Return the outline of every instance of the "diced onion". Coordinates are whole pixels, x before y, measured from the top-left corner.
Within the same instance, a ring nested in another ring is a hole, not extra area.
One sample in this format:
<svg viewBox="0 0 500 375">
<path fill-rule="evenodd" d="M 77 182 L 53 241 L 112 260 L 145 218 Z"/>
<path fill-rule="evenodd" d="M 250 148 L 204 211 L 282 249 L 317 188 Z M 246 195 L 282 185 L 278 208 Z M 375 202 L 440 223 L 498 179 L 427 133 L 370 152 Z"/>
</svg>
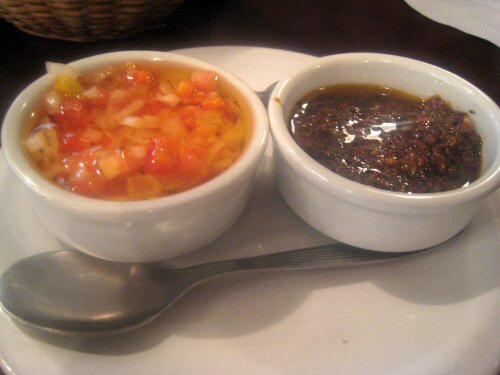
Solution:
<svg viewBox="0 0 500 375">
<path fill-rule="evenodd" d="M 145 145 L 134 145 L 127 147 L 127 151 L 131 154 L 130 155 L 137 159 L 142 159 L 146 156 L 147 148 Z"/>
<path fill-rule="evenodd" d="M 45 126 L 40 128 L 24 141 L 25 147 L 35 161 L 46 168 L 54 161 L 59 151 L 59 143 L 57 135 L 54 129 L 49 126 Z"/>
<path fill-rule="evenodd" d="M 172 107 L 176 106 L 181 100 L 181 98 L 173 93 L 171 94 L 160 95 L 156 97 L 157 100 Z"/>
<path fill-rule="evenodd" d="M 103 132 L 99 130 L 92 128 L 87 128 L 81 135 L 81 137 L 91 142 L 95 142 L 99 141 L 102 137 L 103 136 Z"/>
<path fill-rule="evenodd" d="M 142 128 L 144 124 L 144 120 L 142 117 L 134 116 L 126 116 L 121 122 L 120 120 L 120 125 L 128 126 L 134 128 Z"/>
<path fill-rule="evenodd" d="M 92 86 L 92 87 L 84 91 L 83 91 L 82 95 L 87 98 L 92 99 L 97 99 L 100 97 L 101 93 L 97 86 Z"/>
<path fill-rule="evenodd" d="M 114 89 L 110 94 L 110 102 L 119 101 L 121 101 L 127 98 L 128 93 L 127 90 L 123 89 Z"/>
<path fill-rule="evenodd" d="M 162 80 L 159 84 L 159 89 L 162 94 L 172 94 L 176 91 L 175 90 L 169 80 Z"/>
<path fill-rule="evenodd" d="M 76 70 L 68 65 L 60 63 L 48 62 L 46 62 L 46 69 L 48 74 L 55 77 L 60 76 L 69 76 L 75 78 L 76 78 L 78 74 L 77 74 Z"/>
<path fill-rule="evenodd" d="M 46 109 L 47 114 L 51 114 L 58 113 L 60 110 L 60 97 L 58 93 L 57 92 L 52 90 L 47 93 L 44 97 L 45 111 Z"/>
<path fill-rule="evenodd" d="M 105 178 L 111 179 L 120 175 L 125 171 L 124 165 L 123 154 L 119 151 L 115 151 L 107 156 L 102 158 L 98 160 L 98 166 Z"/>
<path fill-rule="evenodd" d="M 146 115 L 141 117 L 139 116 L 127 116 L 118 124 L 138 129 L 151 128 L 157 128 L 158 126 L 158 122 L 156 116 Z"/>
<path fill-rule="evenodd" d="M 124 108 L 116 113 L 115 118 L 118 123 L 120 123 L 127 117 L 131 116 L 136 112 L 141 109 L 144 105 L 145 101 L 140 99 L 137 99 L 132 102 Z"/>
<path fill-rule="evenodd" d="M 41 132 L 37 132 L 26 139 L 24 143 L 26 147 L 27 150 L 31 153 L 35 153 L 41 151 L 46 147 L 48 146 L 47 142 L 45 138 Z"/>
</svg>

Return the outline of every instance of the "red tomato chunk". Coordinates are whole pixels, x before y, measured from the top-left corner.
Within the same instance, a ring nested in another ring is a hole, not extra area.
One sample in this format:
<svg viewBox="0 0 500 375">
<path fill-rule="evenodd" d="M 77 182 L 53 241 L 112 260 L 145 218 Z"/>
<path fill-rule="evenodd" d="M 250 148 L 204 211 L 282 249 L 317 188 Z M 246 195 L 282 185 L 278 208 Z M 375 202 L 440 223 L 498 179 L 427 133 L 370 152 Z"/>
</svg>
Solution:
<svg viewBox="0 0 500 375">
<path fill-rule="evenodd" d="M 180 192 L 198 185 L 218 175 L 231 166 L 242 152 L 248 136 L 248 120 L 235 97 L 226 92 L 214 71 L 190 71 L 156 62 L 132 62 L 78 75 L 64 68 L 64 75 L 57 76 L 51 90 L 44 95 L 35 114 L 35 123 L 31 125 L 24 144 L 30 156 L 43 175 L 64 189 L 90 197 L 115 200 L 132 200 L 149 199 Z"/>
</svg>

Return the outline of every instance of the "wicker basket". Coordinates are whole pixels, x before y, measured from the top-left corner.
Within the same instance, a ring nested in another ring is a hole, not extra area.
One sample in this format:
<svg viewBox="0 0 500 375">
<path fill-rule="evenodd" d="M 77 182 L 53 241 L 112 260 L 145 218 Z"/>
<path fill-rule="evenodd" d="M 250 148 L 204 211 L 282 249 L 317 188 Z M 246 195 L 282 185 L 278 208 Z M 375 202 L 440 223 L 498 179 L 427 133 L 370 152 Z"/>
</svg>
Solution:
<svg viewBox="0 0 500 375">
<path fill-rule="evenodd" d="M 30 34 L 49 38 L 76 41 L 91 41 L 111 39 L 127 36 L 155 26 L 159 20 L 167 15 L 184 0 L 0 0 L 0 16 L 20 29 Z"/>
</svg>

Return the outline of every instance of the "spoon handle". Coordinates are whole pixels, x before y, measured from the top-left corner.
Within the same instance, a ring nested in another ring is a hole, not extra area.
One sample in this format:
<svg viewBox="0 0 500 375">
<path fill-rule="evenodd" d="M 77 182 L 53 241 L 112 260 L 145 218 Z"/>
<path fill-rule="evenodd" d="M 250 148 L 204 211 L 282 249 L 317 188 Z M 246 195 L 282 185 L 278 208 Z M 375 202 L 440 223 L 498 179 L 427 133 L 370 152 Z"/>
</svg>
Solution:
<svg viewBox="0 0 500 375">
<path fill-rule="evenodd" d="M 270 96 L 273 90 L 277 83 L 278 82 L 274 82 L 268 86 L 264 91 L 256 91 L 257 96 L 259 97 L 264 105 L 265 106 L 267 106 Z"/>
<path fill-rule="evenodd" d="M 409 256 L 421 251 L 407 252 L 379 252 L 361 249 L 342 243 L 336 243 L 307 248 L 275 253 L 246 258 L 242 258 L 233 260 L 236 268 L 241 270 L 252 269 L 296 269 L 317 268 L 350 266 L 377 263 Z"/>
<path fill-rule="evenodd" d="M 240 271 L 259 270 L 284 270 L 337 267 L 353 266 L 380 263 L 408 257 L 426 251 L 420 250 L 408 252 L 380 252 L 360 249 L 343 243 L 330 244 L 269 254 L 244 258 L 230 259 L 202 264 L 190 267 L 189 270 L 197 274 L 197 279 L 205 279 L 221 275 Z"/>
</svg>

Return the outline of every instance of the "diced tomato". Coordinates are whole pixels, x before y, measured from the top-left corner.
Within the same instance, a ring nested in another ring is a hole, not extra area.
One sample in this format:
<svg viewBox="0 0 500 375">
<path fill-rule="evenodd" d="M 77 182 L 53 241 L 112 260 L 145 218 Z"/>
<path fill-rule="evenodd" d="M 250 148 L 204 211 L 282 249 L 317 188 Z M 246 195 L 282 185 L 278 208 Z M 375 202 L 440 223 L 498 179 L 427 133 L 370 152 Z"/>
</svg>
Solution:
<svg viewBox="0 0 500 375">
<path fill-rule="evenodd" d="M 224 101 L 219 95 L 215 94 L 216 95 L 208 95 L 201 103 L 201 107 L 205 110 L 216 110 L 224 108 L 225 104 Z"/>
<path fill-rule="evenodd" d="M 75 119 L 72 124 L 73 128 L 76 129 L 80 130 L 85 129 L 91 126 L 92 122 L 92 115 L 88 113 L 79 118 Z"/>
<path fill-rule="evenodd" d="M 84 99 L 76 97 L 65 97 L 62 101 L 61 105 L 62 107 L 62 114 L 69 118 L 76 118 L 81 117 L 87 113 L 88 113 L 89 107 L 88 102 Z"/>
<path fill-rule="evenodd" d="M 145 69 L 141 69 L 134 67 L 130 67 L 127 71 L 127 79 L 128 81 L 138 85 L 148 85 L 153 79 L 153 75 L 149 70 Z"/>
<path fill-rule="evenodd" d="M 178 115 L 182 122 L 185 128 L 189 130 L 196 128 L 196 116 L 197 108 L 192 106 L 186 106 L 182 108 L 181 108 L 177 111 Z"/>
<path fill-rule="evenodd" d="M 151 140 L 149 148 L 148 148 L 144 162 L 144 167 L 147 172 L 162 175 L 168 174 L 176 169 L 179 161 L 179 144 L 177 140 L 164 137 L 162 138 L 155 138 Z"/>
<path fill-rule="evenodd" d="M 207 174 L 206 159 L 206 153 L 204 149 L 198 146 L 194 145 L 187 144 L 186 142 L 181 142 L 179 146 L 179 171 L 182 173 L 190 176 L 199 178 L 204 176 Z"/>
<path fill-rule="evenodd" d="M 195 87 L 194 83 L 191 81 L 186 80 L 179 82 L 179 83 L 176 89 L 176 91 L 177 95 L 184 98 L 192 95 L 194 91 Z"/>
<path fill-rule="evenodd" d="M 216 83 L 217 77 L 215 72 L 209 71 L 196 71 L 191 74 L 191 79 L 193 82 L 196 89 L 207 92 L 216 90 L 217 85 Z"/>
<path fill-rule="evenodd" d="M 89 126 L 91 118 L 89 115 L 89 104 L 87 100 L 76 97 L 65 97 L 61 103 L 61 109 L 59 113 L 49 115 L 52 121 L 62 126 L 65 131 L 71 131 L 79 129 L 83 129 Z"/>
<path fill-rule="evenodd" d="M 65 165 L 67 172 L 74 176 L 80 176 L 84 173 L 88 172 L 92 166 L 92 162 L 87 153 L 76 153 L 76 154 L 68 157 L 64 159 L 63 164 Z"/>
<path fill-rule="evenodd" d="M 70 136 L 66 136 L 62 137 L 60 144 L 61 150 L 62 152 L 67 153 L 71 153 L 78 152 L 84 150 L 87 146 L 87 142 L 80 137 L 76 135 L 68 135 Z"/>
<path fill-rule="evenodd" d="M 136 115 L 140 116 L 141 115 L 155 115 L 162 109 L 162 105 L 159 101 L 154 98 L 148 98 L 141 109 L 138 111 Z"/>
<path fill-rule="evenodd" d="M 224 113 L 228 119 L 229 120 L 234 123 L 239 119 L 240 114 L 240 110 L 238 106 L 231 100 L 225 100 L 223 109 Z"/>
<path fill-rule="evenodd" d="M 108 104 L 109 100 L 111 96 L 109 89 L 103 87 L 100 90 L 99 96 L 96 97 L 91 99 L 91 101 L 92 105 L 98 108 L 105 108 Z"/>
<path fill-rule="evenodd" d="M 88 178 L 84 179 L 79 179 L 72 181 L 71 185 L 73 190 L 78 193 L 87 196 L 94 197 L 98 197 L 103 194 L 103 190 L 105 189 L 105 183 L 95 178 Z"/>
<path fill-rule="evenodd" d="M 187 102 L 192 105 L 199 105 L 204 101 L 207 99 L 207 93 L 206 93 L 202 91 L 197 91 L 195 90 L 189 97 L 184 99 L 185 102 Z"/>
<path fill-rule="evenodd" d="M 108 149 L 114 146 L 115 142 L 114 138 L 108 133 L 106 132 L 104 132 L 102 137 L 98 140 L 97 144 L 103 148 L 106 149 Z"/>
</svg>

